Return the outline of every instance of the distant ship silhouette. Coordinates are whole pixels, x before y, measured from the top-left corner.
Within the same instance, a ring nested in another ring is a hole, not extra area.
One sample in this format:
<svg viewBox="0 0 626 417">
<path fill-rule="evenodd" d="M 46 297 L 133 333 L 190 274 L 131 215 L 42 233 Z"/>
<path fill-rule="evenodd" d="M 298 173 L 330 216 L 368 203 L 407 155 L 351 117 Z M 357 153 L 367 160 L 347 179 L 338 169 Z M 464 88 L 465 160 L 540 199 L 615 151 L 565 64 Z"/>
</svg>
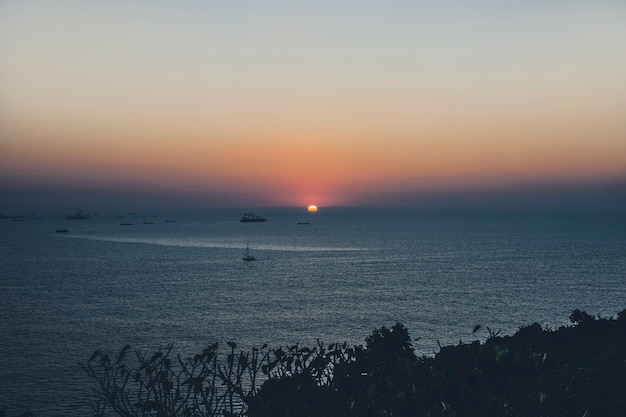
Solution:
<svg viewBox="0 0 626 417">
<path fill-rule="evenodd" d="M 77 210 L 73 213 L 75 214 L 68 215 L 66 216 L 66 220 L 83 220 L 91 218 L 89 213 L 85 214 L 81 209 L 75 209 Z"/>
<path fill-rule="evenodd" d="M 250 213 L 244 213 L 244 214 L 240 220 L 240 222 L 264 222 L 267 220 L 266 219 L 260 216 L 258 216 L 253 213 L 249 212 Z"/>
</svg>

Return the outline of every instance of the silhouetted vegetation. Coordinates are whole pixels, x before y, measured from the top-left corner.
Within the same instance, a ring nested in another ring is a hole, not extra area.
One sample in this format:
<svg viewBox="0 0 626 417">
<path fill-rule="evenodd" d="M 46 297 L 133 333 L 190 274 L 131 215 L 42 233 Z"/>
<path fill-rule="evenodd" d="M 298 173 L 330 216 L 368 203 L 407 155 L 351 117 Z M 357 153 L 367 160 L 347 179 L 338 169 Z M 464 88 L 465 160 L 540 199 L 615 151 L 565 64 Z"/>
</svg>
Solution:
<svg viewBox="0 0 626 417">
<path fill-rule="evenodd" d="M 232 342 L 224 360 L 218 359 L 217 345 L 212 345 L 191 359 L 171 358 L 171 347 L 149 357 L 134 350 L 134 368 L 125 359 L 130 347 L 125 347 L 115 359 L 97 351 L 84 368 L 98 383 L 98 401 L 93 405 L 96 415 L 105 415 L 107 410 L 121 416 L 224 416 L 247 415 L 252 417 L 315 416 L 578 416 L 626 415 L 626 310 L 619 313 L 616 319 L 597 318 L 576 309 L 569 318 L 573 325 L 555 330 L 544 329 L 537 323 L 521 328 L 514 336 L 501 336 L 487 327 L 488 338 L 484 341 L 442 347 L 435 357 L 415 357 L 407 329 L 399 323 L 390 328 L 376 329 L 366 340 L 366 346 L 349 347 L 345 344 L 319 344 L 311 349 L 294 346 L 272 350 L 265 347 L 248 352 L 238 351 Z"/>
<path fill-rule="evenodd" d="M 570 416 L 582 417 L 626 415 L 626 309 L 613 318 L 595 317 L 576 309 L 570 316 L 571 325 L 554 330 L 544 328 L 536 323 L 523 327 L 513 336 L 500 336 L 498 332 L 476 326 L 475 333 L 485 333 L 485 340 L 442 347 L 434 357 L 416 357 L 407 329 L 400 322 L 390 328 L 377 329 L 367 338 L 365 346 L 317 343 L 313 348 L 294 346 L 271 349 L 266 346 L 243 352 L 231 341 L 223 354 L 214 343 L 192 358 L 172 357 L 172 346 L 149 356 L 126 345 L 116 356 L 97 351 L 83 367 L 96 384 L 92 408 L 95 416 L 248 416 L 252 417 L 309 416 Z"/>
</svg>

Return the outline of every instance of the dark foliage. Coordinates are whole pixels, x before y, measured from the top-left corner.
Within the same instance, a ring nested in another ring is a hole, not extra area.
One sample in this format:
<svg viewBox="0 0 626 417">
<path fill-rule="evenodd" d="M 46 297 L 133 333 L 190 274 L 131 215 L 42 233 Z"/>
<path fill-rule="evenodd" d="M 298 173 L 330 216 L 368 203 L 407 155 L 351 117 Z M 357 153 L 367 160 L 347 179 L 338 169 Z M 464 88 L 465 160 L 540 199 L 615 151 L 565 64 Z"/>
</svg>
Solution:
<svg viewBox="0 0 626 417">
<path fill-rule="evenodd" d="M 249 412 L 254 417 L 278 415 L 305 416 L 319 415 L 350 416 L 570 416 L 582 417 L 626 415 L 626 329 L 625 312 L 620 313 L 617 320 L 595 318 L 576 309 L 570 318 L 575 327 L 564 327 L 554 331 L 545 330 L 537 323 L 521 328 L 515 335 L 501 337 L 498 332 L 489 331 L 489 338 L 483 343 L 478 342 L 442 347 L 434 358 L 416 358 L 411 349 L 411 341 L 405 328 L 399 324 L 390 329 L 376 330 L 366 341 L 366 348 L 356 348 L 354 359 L 335 368 L 330 392 L 324 387 L 309 385 L 307 391 L 298 392 L 261 390 L 255 401 L 273 405 L 267 412 Z M 324 410 L 308 409 L 317 401 L 324 401 Z"/>
<path fill-rule="evenodd" d="M 149 357 L 126 346 L 115 359 L 97 351 L 84 367 L 97 383 L 97 401 L 94 405 L 95 415 L 104 416 L 109 411 L 120 416 L 224 416 L 247 415 L 251 417 L 310 416 L 560 416 L 582 417 L 626 415 L 626 310 L 619 313 L 616 319 L 597 318 L 575 309 L 569 318 L 574 325 L 553 330 L 544 329 L 536 323 L 523 327 L 513 336 L 502 336 L 490 330 L 488 340 L 442 347 L 435 357 L 415 357 L 407 328 L 398 323 L 391 328 L 376 329 L 366 340 L 366 346 L 349 347 L 345 344 L 319 344 L 313 348 L 294 346 L 272 350 L 265 347 L 248 352 L 236 351 L 235 343 L 230 343 L 225 358 L 219 357 L 217 345 L 212 345 L 194 359 L 171 358 L 171 347 Z"/>
<path fill-rule="evenodd" d="M 148 416 L 162 417 L 187 416 L 233 416 L 243 414 L 245 401 L 254 395 L 257 385 L 256 378 L 260 373 L 261 364 L 267 361 L 269 353 L 264 346 L 262 350 L 255 349 L 251 352 L 236 351 L 236 344 L 228 342 L 229 349 L 224 358 L 219 358 L 218 344 L 210 345 L 199 354 L 187 359 L 171 357 L 171 345 L 164 351 L 160 351 L 150 356 L 127 345 L 120 352 L 115 359 L 97 350 L 82 368 L 97 382 L 96 399 L 92 406 L 95 416 L 115 415 L 127 417 Z"/>
</svg>

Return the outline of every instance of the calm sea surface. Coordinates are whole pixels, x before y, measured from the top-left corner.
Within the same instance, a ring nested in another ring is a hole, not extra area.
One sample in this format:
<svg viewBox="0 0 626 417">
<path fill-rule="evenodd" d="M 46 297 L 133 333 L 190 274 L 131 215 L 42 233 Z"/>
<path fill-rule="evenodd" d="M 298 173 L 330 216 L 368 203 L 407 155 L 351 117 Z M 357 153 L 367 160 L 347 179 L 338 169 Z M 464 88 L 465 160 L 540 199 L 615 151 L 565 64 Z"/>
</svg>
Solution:
<svg viewBox="0 0 626 417">
<path fill-rule="evenodd" d="M 86 220 L 26 217 L 23 221 L 0 219 L 0 406 L 11 416 L 30 409 L 38 416 L 83 416 L 91 413 L 88 403 L 93 385 L 80 368 L 96 348 L 115 353 L 127 343 L 151 352 L 174 342 L 176 352 L 190 357 L 211 342 L 235 341 L 242 347 L 294 344 L 313 346 L 316 340 L 362 344 L 373 329 L 400 321 L 408 328 L 418 354 L 433 354 L 438 345 L 486 338 L 486 334 L 471 334 L 476 323 L 510 335 L 521 326 L 535 322 L 554 327 L 566 324 L 569 313 L 576 308 L 609 317 L 626 307 L 626 214 L 450 214 L 444 215 L 391 212 L 320 212 L 313 214 L 267 210 L 267 223 L 241 224 L 237 212 L 226 215 L 140 217 L 103 215 Z M 242 262 L 243 251 L 248 242 L 256 262 Z M 65 227 L 69 233 L 54 233 Z"/>
</svg>

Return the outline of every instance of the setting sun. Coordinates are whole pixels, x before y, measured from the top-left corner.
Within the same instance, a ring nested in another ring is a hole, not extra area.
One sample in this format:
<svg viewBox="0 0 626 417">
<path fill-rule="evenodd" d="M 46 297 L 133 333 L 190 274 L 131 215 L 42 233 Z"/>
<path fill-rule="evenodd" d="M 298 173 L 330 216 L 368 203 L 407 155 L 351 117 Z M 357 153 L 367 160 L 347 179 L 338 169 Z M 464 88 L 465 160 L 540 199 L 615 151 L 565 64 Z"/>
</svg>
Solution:
<svg viewBox="0 0 626 417">
<path fill-rule="evenodd" d="M 313 205 L 310 205 L 308 208 L 308 212 L 317 212 L 318 210 L 317 206 Z"/>
</svg>

